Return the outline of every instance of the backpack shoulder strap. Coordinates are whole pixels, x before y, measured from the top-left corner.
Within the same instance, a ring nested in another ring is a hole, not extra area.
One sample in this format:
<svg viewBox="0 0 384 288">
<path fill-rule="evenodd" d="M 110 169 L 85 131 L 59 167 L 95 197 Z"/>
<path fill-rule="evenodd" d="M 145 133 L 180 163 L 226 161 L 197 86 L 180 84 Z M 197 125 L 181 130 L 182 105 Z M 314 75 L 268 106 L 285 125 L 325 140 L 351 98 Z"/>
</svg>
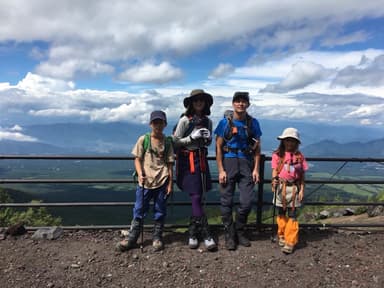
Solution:
<svg viewBox="0 0 384 288">
<path fill-rule="evenodd" d="M 226 142 L 230 141 L 234 133 L 234 131 L 236 128 L 233 123 L 233 112 L 228 110 L 227 110 L 224 115 L 227 122 L 227 127 L 224 132 L 224 139 Z"/>
<path fill-rule="evenodd" d="M 299 151 L 296 151 L 295 154 L 296 160 L 297 162 L 302 163 L 304 160 L 303 154 Z"/>
<path fill-rule="evenodd" d="M 183 137 L 185 137 L 191 134 L 191 133 L 195 127 L 195 122 L 193 118 L 193 116 L 187 116 L 189 121 L 188 126 L 186 130 L 183 135 Z"/>
<path fill-rule="evenodd" d="M 145 134 L 144 137 L 143 145 L 144 153 L 151 147 L 151 137 L 150 132 L 149 132 Z"/>
<path fill-rule="evenodd" d="M 284 157 L 280 157 L 279 155 L 278 165 L 276 169 L 277 175 L 279 175 L 283 167 L 284 163 Z"/>
<path fill-rule="evenodd" d="M 173 138 L 170 136 L 166 136 L 165 139 L 165 146 L 164 150 L 165 149 L 164 154 L 165 160 L 168 154 L 168 152 L 173 144 Z"/>
<path fill-rule="evenodd" d="M 253 117 L 247 113 L 246 116 L 246 131 L 248 139 L 252 138 L 252 127 Z"/>
</svg>

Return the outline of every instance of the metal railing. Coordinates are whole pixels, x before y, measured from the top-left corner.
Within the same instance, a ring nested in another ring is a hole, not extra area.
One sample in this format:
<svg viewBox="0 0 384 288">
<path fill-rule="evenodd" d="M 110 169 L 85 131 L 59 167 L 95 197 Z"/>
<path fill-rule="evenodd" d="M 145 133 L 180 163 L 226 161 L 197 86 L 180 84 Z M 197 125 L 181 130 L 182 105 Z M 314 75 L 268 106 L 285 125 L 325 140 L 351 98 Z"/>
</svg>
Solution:
<svg viewBox="0 0 384 288">
<path fill-rule="evenodd" d="M 116 179 L 117 178 L 94 179 L 70 179 L 66 178 L 32 179 L 19 178 L 17 179 L 8 179 L 0 178 L 0 184 L 48 184 L 111 183 L 119 183 L 134 184 L 135 180 L 131 177 Z M 256 222 L 248 225 L 259 230 L 268 227 L 272 225 L 263 223 L 263 213 L 265 207 L 272 206 L 272 203 L 264 201 L 265 184 L 271 184 L 271 179 L 262 177 L 266 174 L 266 162 L 271 161 L 271 157 L 263 155 L 261 156 L 260 169 L 261 180 L 257 185 L 257 199 L 254 203 L 256 210 Z M 69 155 L 0 155 L 0 160 L 104 160 L 102 161 L 116 160 L 133 161 L 134 157 L 119 156 Z M 38 207 L 78 207 L 101 206 L 109 207 L 118 206 L 133 206 L 135 202 L 61 202 L 57 203 L 0 203 L 0 209 L 7 207 L 17 208 Z M 368 184 L 366 185 L 384 184 L 384 179 L 377 180 L 357 179 L 353 180 L 339 179 L 331 179 L 320 180 L 312 179 L 306 179 L 306 184 L 320 184 L 320 186 L 327 184 Z M 361 163 L 365 162 L 384 163 L 384 158 L 356 158 L 314 157 L 308 157 L 307 162 L 344 162 L 344 164 L 352 162 L 357 162 Z M 305 201 L 305 206 L 369 206 L 384 205 L 384 202 L 337 202 L 315 201 L 309 202 Z M 384 227 L 384 223 L 382 224 L 313 224 L 301 223 L 301 227 Z M 81 226 L 65 226 L 64 229 L 110 229 L 125 228 L 130 225 L 103 225 Z M 191 205 L 190 201 L 173 201 L 172 204 L 176 206 L 187 206 Z M 220 206 L 220 201 L 207 201 L 204 205 L 211 206 Z M 175 225 L 177 224 L 167 224 L 168 227 L 187 227 L 187 224 Z M 208 157 L 209 162 L 216 159 L 213 157 Z M 213 179 L 213 183 L 218 183 L 218 180 Z"/>
</svg>

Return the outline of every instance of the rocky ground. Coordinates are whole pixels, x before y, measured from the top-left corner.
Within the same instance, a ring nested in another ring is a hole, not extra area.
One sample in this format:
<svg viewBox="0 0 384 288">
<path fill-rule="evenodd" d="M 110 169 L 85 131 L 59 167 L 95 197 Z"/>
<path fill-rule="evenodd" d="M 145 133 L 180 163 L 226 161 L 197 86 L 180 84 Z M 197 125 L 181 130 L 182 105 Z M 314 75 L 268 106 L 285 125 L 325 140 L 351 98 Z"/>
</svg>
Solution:
<svg viewBox="0 0 384 288">
<path fill-rule="evenodd" d="M 154 253 L 151 246 L 151 235 L 149 231 L 145 233 L 145 244 L 143 254 L 139 248 L 123 253 L 116 252 L 113 247 L 121 238 L 119 231 L 65 231 L 63 235 L 55 240 L 31 240 L 32 232 L 19 236 L 9 236 L 0 242 L 0 287 L 134 287 L 291 287 L 384 287 L 383 269 L 384 265 L 384 230 L 367 231 L 303 229 L 300 234 L 300 243 L 294 253 L 290 255 L 282 254 L 276 244 L 270 241 L 270 232 L 260 233 L 249 231 L 253 244 L 250 248 L 241 247 L 235 251 L 224 250 L 224 241 L 222 231 L 214 231 L 218 235 L 219 247 L 218 252 L 208 252 L 203 249 L 191 250 L 186 247 L 186 234 L 167 231 L 165 235 L 166 250 Z"/>
</svg>

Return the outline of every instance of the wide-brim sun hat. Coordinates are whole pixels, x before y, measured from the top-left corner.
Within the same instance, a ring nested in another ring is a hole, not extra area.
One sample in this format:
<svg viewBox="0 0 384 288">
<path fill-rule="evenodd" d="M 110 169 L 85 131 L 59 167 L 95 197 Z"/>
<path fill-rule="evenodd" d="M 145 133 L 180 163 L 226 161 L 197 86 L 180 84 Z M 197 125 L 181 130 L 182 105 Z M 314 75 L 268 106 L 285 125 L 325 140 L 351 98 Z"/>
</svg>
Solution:
<svg viewBox="0 0 384 288">
<path fill-rule="evenodd" d="M 196 89 L 192 90 L 189 96 L 184 99 L 183 103 L 185 108 L 188 108 L 192 102 L 193 98 L 197 97 L 198 96 L 202 97 L 209 107 L 213 104 L 213 98 L 211 94 L 207 93 L 202 89 Z"/>
<path fill-rule="evenodd" d="M 276 138 L 279 140 L 283 140 L 288 138 L 292 138 L 297 140 L 301 144 L 300 135 L 297 129 L 295 128 L 290 127 L 285 129 L 284 130 L 282 134 Z"/>
</svg>

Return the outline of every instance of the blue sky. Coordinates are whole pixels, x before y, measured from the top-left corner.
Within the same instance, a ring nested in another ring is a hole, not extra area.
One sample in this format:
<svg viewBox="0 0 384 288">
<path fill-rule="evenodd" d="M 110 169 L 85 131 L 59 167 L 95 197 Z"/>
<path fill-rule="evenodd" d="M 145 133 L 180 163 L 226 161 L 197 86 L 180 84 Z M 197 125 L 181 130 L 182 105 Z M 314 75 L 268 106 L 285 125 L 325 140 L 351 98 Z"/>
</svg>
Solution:
<svg viewBox="0 0 384 288">
<path fill-rule="evenodd" d="M 25 125 L 40 123 L 73 122 L 112 122 L 117 121 L 146 123 L 150 112 L 157 108 L 167 112 L 170 122 L 175 122 L 183 110 L 182 101 L 192 89 L 203 88 L 214 96 L 212 119 L 216 122 L 230 106 L 233 93 L 240 90 L 250 92 L 252 105 L 249 110 L 257 118 L 350 125 L 383 127 L 384 121 L 384 17 L 383 0 L 373 0 L 362 2 L 358 0 L 320 1 L 209 1 L 160 1 L 100 1 L 0 0 L 0 139 L 32 141 L 22 130 Z"/>
</svg>

